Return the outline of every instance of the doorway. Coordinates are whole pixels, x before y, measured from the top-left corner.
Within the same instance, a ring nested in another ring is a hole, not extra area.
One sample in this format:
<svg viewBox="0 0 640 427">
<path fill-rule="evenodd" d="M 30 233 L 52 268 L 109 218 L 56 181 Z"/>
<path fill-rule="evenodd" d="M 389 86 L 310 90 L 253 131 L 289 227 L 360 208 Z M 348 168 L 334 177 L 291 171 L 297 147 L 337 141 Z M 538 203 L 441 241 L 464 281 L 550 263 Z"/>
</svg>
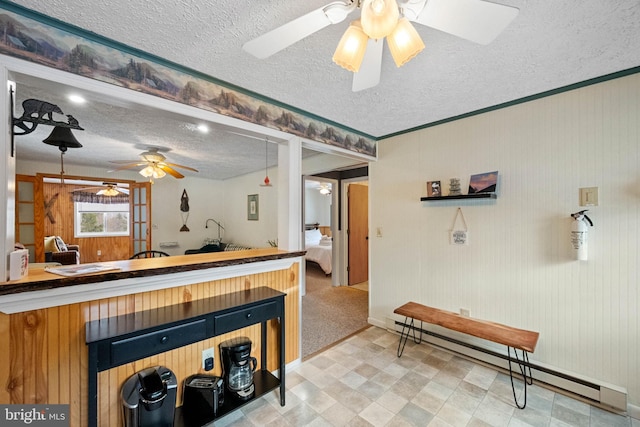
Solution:
<svg viewBox="0 0 640 427">
<path fill-rule="evenodd" d="M 332 273 L 329 277 L 315 262 L 307 261 L 305 269 L 306 292 L 302 301 L 302 358 L 304 359 L 346 338 L 368 326 L 369 298 L 366 285 L 368 278 L 368 246 L 357 253 L 364 254 L 365 287 L 349 286 L 346 257 L 349 252 L 347 248 L 347 231 L 349 227 L 349 216 L 355 217 L 360 224 L 364 224 L 358 233 L 363 233 L 366 239 L 368 226 L 368 201 L 352 203 L 363 210 L 349 214 L 346 196 L 347 185 L 353 185 L 363 190 L 368 199 L 367 177 L 363 176 L 357 179 L 351 177 L 343 179 L 334 172 L 333 179 L 316 176 L 305 176 L 305 180 L 326 181 L 331 183 L 331 195 L 325 194 L 331 201 L 331 232 L 333 255 Z M 324 186 L 316 184 L 317 189 L 305 190 L 305 210 L 322 205 L 317 201 L 309 203 L 309 199 L 317 199 L 319 191 Z M 310 225 L 309 220 L 313 218 L 323 218 L 322 215 L 305 212 L 304 223 Z"/>
</svg>

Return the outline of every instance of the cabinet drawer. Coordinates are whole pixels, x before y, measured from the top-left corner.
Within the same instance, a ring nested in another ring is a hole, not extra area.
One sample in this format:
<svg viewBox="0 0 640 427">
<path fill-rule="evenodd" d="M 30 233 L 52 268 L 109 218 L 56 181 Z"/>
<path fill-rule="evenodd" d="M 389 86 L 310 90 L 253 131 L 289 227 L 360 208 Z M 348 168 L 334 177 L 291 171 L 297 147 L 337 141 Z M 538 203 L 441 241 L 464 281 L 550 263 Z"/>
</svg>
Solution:
<svg viewBox="0 0 640 427">
<path fill-rule="evenodd" d="M 152 332 L 134 337 L 111 342 L 111 365 L 114 366 L 133 361 L 149 356 L 173 349 L 190 343 L 200 341 L 206 339 L 206 320 L 203 319 L 173 327 L 163 329 L 160 331 Z"/>
<path fill-rule="evenodd" d="M 257 305 L 253 307 L 226 314 L 215 316 L 215 333 L 218 335 L 248 326 L 272 318 L 277 311 L 277 305 L 274 301 L 266 304 Z"/>
</svg>

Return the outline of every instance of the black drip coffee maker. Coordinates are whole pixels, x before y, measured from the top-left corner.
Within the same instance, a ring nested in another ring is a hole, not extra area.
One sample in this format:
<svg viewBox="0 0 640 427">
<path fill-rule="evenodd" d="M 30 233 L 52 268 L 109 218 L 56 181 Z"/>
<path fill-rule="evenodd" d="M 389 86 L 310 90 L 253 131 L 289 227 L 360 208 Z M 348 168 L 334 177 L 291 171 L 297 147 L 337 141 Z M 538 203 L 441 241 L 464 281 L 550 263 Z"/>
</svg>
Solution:
<svg viewBox="0 0 640 427">
<path fill-rule="evenodd" d="M 255 387 L 254 389 L 253 375 L 257 366 L 257 362 L 256 358 L 250 356 L 251 350 L 251 342 L 249 338 L 245 337 L 238 337 L 223 342 L 219 344 L 223 370 L 223 378 L 227 392 L 227 396 L 240 400 L 247 400 L 254 396 Z"/>
</svg>

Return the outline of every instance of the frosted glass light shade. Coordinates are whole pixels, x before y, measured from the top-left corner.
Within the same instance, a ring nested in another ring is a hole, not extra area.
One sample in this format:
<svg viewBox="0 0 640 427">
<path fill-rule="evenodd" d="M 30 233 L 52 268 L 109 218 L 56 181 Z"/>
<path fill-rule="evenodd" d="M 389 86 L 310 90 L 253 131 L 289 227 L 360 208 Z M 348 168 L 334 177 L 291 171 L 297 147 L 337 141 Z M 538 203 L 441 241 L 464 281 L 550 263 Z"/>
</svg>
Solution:
<svg viewBox="0 0 640 427">
<path fill-rule="evenodd" d="M 163 170 L 156 166 L 150 165 L 140 171 L 139 173 L 146 178 L 151 178 L 158 179 L 163 177 L 167 174 Z"/>
<path fill-rule="evenodd" d="M 362 27 L 365 34 L 374 39 L 381 39 L 389 35 L 395 29 L 399 16 L 399 9 L 396 0 L 365 0 L 362 6 L 361 15 Z"/>
<path fill-rule="evenodd" d="M 363 32 L 360 19 L 352 22 L 343 35 L 335 51 L 332 60 L 338 65 L 352 72 L 358 72 L 362 62 L 366 49 L 368 39 L 367 35 Z"/>
<path fill-rule="evenodd" d="M 115 196 L 121 193 L 113 187 L 111 187 L 97 191 L 97 195 L 111 196 Z"/>
<path fill-rule="evenodd" d="M 425 46 L 419 35 L 408 19 L 404 18 L 401 18 L 393 32 L 387 37 L 387 43 L 395 63 L 396 63 L 397 67 L 400 67 L 409 61 L 425 48 Z"/>
</svg>

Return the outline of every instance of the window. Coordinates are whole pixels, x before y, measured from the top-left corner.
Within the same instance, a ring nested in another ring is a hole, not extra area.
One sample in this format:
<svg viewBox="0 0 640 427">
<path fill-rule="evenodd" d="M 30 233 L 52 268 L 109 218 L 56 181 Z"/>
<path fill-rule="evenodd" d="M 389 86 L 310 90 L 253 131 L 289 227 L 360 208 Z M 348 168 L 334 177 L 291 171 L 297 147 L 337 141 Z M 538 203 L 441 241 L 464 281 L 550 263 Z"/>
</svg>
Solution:
<svg viewBox="0 0 640 427">
<path fill-rule="evenodd" d="M 117 203 L 111 204 L 80 202 L 74 202 L 75 214 L 75 237 L 95 237 L 118 236 L 129 236 L 129 203 Z"/>
</svg>

